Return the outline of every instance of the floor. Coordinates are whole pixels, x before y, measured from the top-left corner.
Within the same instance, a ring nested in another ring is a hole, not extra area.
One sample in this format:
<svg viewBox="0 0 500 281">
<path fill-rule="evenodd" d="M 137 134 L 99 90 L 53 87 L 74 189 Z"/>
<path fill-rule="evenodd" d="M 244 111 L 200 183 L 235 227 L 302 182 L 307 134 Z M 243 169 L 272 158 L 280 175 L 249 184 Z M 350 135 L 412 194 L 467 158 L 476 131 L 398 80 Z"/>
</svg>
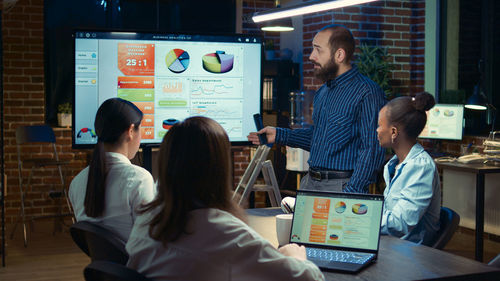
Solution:
<svg viewBox="0 0 500 281">
<path fill-rule="evenodd" d="M 90 263 L 90 259 L 78 249 L 71 239 L 68 229 L 64 227 L 63 232 L 58 232 L 54 235 L 52 229 L 52 223 L 36 222 L 36 232 L 32 232 L 27 249 L 23 245 L 22 236 L 20 231 L 16 232 L 13 240 L 7 239 L 7 245 L 6 268 L 0 267 L 0 280 L 4 281 L 17 280 L 21 281 L 26 280 L 49 280 L 53 281 L 62 280 L 84 280 L 82 272 L 85 266 Z M 446 251 L 472 259 L 474 256 L 474 236 L 472 230 L 460 229 L 459 230 L 445 248 Z M 489 261 L 500 252 L 500 239 L 485 239 L 485 248 L 484 260 Z"/>
<path fill-rule="evenodd" d="M 35 232 L 31 232 L 28 242 L 28 247 L 24 248 L 21 229 L 18 228 L 13 240 L 9 239 L 10 231 L 6 232 L 7 239 L 6 240 L 6 267 L 0 267 L 0 280 L 4 281 L 17 280 L 21 281 L 26 280 L 44 281 L 75 280 L 75 281 L 84 280 L 83 275 L 83 270 L 86 265 L 90 263 L 90 259 L 73 243 L 67 227 L 63 227 L 62 232 L 57 232 L 53 234 L 53 226 L 52 222 L 38 221 L 35 224 Z"/>
</svg>

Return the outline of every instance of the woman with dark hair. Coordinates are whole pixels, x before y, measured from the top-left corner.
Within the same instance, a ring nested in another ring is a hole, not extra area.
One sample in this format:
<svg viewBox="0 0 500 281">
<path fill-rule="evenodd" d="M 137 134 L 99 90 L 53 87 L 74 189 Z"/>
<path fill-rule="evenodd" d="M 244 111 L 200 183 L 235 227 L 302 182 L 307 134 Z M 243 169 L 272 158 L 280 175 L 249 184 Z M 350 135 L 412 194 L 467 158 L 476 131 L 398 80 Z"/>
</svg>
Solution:
<svg viewBox="0 0 500 281">
<path fill-rule="evenodd" d="M 136 155 L 139 148 L 141 137 L 140 125 L 144 114 L 131 102 L 118 98 L 113 98 L 105 101 L 99 108 L 96 114 L 94 125 L 98 140 L 93 153 L 90 165 L 80 172 L 72 181 L 69 190 L 69 195 L 77 221 L 85 221 L 100 222 L 115 232 L 123 241 L 127 241 L 136 217 L 136 210 L 141 204 L 150 202 L 154 197 L 154 183 L 151 174 L 141 167 L 134 165 L 129 161 Z"/>
<path fill-rule="evenodd" d="M 428 93 L 422 93 L 412 97 L 401 97 L 394 99 L 380 110 L 377 132 L 380 145 L 385 148 L 391 148 L 396 154 L 384 167 L 384 176 L 386 187 L 384 194 L 385 200 L 381 225 L 382 233 L 399 237 L 417 243 L 428 245 L 433 239 L 439 228 L 440 209 L 441 197 L 438 173 L 433 160 L 417 141 L 418 136 L 425 126 L 427 118 L 426 112 L 434 106 L 435 102 L 433 96 Z"/>
<path fill-rule="evenodd" d="M 232 189 L 230 147 L 228 136 L 222 127 L 212 119 L 201 117 L 192 117 L 174 125 L 165 136 L 160 148 L 158 190 L 157 197 L 143 209 L 135 224 L 126 246 L 129 255 L 128 266 L 155 280 L 321 280 L 325 279 L 316 265 L 306 259 L 305 248 L 294 244 L 286 245 L 278 250 L 265 240 L 245 223 L 244 213 L 232 199 Z"/>
</svg>

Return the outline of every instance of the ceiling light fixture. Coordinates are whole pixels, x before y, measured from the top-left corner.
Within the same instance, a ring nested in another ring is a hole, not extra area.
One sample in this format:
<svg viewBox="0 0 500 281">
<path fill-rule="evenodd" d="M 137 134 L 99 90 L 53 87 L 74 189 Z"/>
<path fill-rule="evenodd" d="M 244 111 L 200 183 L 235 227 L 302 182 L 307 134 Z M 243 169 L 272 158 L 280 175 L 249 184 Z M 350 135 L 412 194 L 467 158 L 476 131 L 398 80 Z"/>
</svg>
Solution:
<svg viewBox="0 0 500 281">
<path fill-rule="evenodd" d="M 265 31 L 278 32 L 282 32 L 293 31 L 294 29 L 292 22 L 290 18 L 283 18 L 279 19 L 267 21 L 261 26 L 261 30 Z M 281 0 L 275 0 L 275 7 L 277 8 L 281 8 L 280 1 Z"/>
<path fill-rule="evenodd" d="M 349 6 L 372 2 L 377 0 L 331 0 L 327 1 L 319 1 L 303 3 L 286 7 L 280 7 L 270 10 L 262 12 L 256 12 L 252 18 L 255 23 L 260 22 L 290 17 L 334 9 Z"/>
<path fill-rule="evenodd" d="M 289 31 L 293 31 L 294 29 L 291 18 L 283 18 L 285 19 L 280 19 L 271 21 L 267 21 L 264 25 L 261 26 L 261 30 L 265 31 L 284 32 Z"/>
</svg>

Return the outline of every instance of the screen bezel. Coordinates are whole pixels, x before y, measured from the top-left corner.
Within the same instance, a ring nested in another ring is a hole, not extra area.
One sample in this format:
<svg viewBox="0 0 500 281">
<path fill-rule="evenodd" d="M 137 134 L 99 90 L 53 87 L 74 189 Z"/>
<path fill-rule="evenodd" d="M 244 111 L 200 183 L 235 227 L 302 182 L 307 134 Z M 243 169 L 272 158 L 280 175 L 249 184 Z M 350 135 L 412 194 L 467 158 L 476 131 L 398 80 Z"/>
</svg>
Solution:
<svg viewBox="0 0 500 281">
<path fill-rule="evenodd" d="M 260 46 L 260 71 L 259 94 L 259 114 L 262 114 L 263 110 L 262 84 L 263 82 L 263 63 L 264 57 L 262 36 L 254 34 L 227 33 L 207 32 L 200 33 L 186 32 L 163 32 L 147 30 L 136 30 L 104 29 L 89 29 L 77 28 L 72 31 L 72 55 L 71 60 L 72 68 L 72 76 L 73 78 L 71 82 L 72 88 L 72 124 L 71 128 L 72 146 L 73 149 L 92 149 L 97 144 L 80 144 L 75 142 L 76 129 L 75 126 L 75 97 L 76 93 L 75 70 L 75 52 L 76 32 L 89 32 L 112 33 L 139 33 L 162 36 L 172 36 L 176 37 L 183 36 L 201 36 L 208 37 L 208 36 L 233 38 L 234 41 L 225 41 L 228 42 L 236 42 L 237 38 L 247 39 L 256 39 Z M 140 148 L 152 148 L 159 147 L 162 141 L 155 143 L 143 143 L 141 140 Z M 231 146 L 246 146 L 252 143 L 248 141 L 231 141 Z"/>
<path fill-rule="evenodd" d="M 421 139 L 443 140 L 462 140 L 464 135 L 464 117 L 465 109 L 463 104 L 452 104 L 440 103 L 436 103 L 429 111 L 433 110 L 436 106 L 441 106 L 446 107 L 444 106 L 451 107 L 461 107 L 462 109 L 461 119 L 462 121 L 461 127 L 460 134 L 459 138 L 453 138 L 439 137 L 427 136 L 423 136 L 419 135 L 418 138 Z M 429 120 L 428 118 L 425 126 L 429 125 L 428 124 Z"/>
</svg>

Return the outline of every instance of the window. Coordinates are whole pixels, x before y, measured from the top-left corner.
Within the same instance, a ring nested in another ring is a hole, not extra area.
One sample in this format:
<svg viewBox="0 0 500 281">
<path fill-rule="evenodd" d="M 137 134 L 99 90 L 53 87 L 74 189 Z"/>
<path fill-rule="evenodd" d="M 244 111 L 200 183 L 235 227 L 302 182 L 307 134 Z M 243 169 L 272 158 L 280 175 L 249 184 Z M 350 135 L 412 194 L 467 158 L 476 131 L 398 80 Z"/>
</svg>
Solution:
<svg viewBox="0 0 500 281">
<path fill-rule="evenodd" d="M 494 123 L 499 112 L 493 108 L 500 109 L 500 70 L 498 66 L 500 62 L 500 2 L 493 0 L 470 1 L 464 0 L 441 0 L 440 5 L 440 40 L 438 81 L 439 92 L 438 99 L 440 103 L 466 103 L 468 97 L 472 95 L 476 86 L 485 96 L 490 105 L 488 111 L 465 110 L 465 134 L 474 135 L 486 135 L 494 124 L 496 129 L 500 131 L 500 125 Z"/>
</svg>

